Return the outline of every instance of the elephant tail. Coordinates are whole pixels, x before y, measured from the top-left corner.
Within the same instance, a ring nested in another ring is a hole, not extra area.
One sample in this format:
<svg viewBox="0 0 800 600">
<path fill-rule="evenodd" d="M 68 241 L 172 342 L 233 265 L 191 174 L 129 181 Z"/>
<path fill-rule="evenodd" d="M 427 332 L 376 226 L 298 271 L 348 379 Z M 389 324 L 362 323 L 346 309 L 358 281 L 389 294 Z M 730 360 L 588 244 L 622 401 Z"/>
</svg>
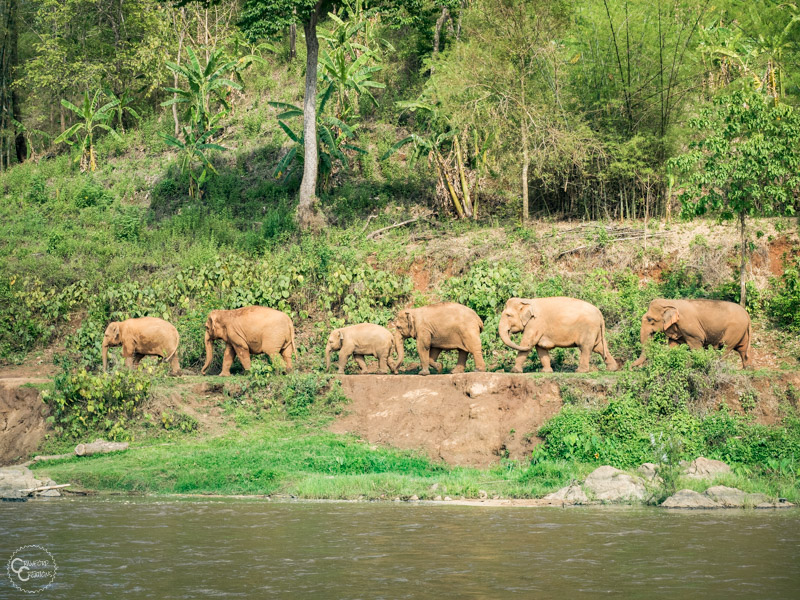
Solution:
<svg viewBox="0 0 800 600">
<path fill-rule="evenodd" d="M 163 358 L 163 362 L 170 362 L 177 352 L 178 347 L 180 342 L 180 336 L 178 333 L 175 347 L 171 353 Z"/>
<path fill-rule="evenodd" d="M 293 356 L 297 353 L 297 350 L 295 338 L 295 332 L 293 323 L 290 318 L 289 325 L 291 352 Z"/>
<path fill-rule="evenodd" d="M 610 360 L 615 362 L 608 349 L 606 334 L 606 329 L 604 320 L 602 319 L 600 329 L 600 335 L 602 344 L 603 354 L 603 358 L 608 364 L 609 360 Z M 616 369 L 615 365 L 612 370 Z"/>
</svg>

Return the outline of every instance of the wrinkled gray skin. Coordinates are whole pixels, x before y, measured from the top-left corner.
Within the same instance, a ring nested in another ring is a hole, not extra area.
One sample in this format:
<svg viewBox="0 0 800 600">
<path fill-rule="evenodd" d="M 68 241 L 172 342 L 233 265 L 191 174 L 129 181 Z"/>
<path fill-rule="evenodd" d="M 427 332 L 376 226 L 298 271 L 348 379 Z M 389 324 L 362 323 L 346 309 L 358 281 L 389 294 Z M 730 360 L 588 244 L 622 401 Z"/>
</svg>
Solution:
<svg viewBox="0 0 800 600">
<path fill-rule="evenodd" d="M 280 353 L 288 373 L 292 371 L 292 356 L 296 348 L 293 323 L 290 317 L 283 312 L 266 307 L 250 306 L 232 310 L 215 310 L 210 312 L 205 325 L 205 336 L 206 360 L 201 372 L 205 374 L 213 359 L 213 340 L 222 339 L 226 345 L 220 376 L 229 376 L 234 357 L 238 357 L 244 369 L 248 371 L 251 365 L 250 354 L 267 354 L 273 363 Z"/>
<path fill-rule="evenodd" d="M 175 327 L 163 319 L 152 317 L 144 317 L 109 323 L 105 331 L 102 346 L 103 371 L 107 370 L 109 347 L 122 346 L 122 355 L 128 368 L 136 367 L 144 356 L 157 356 L 170 363 L 172 375 L 177 375 L 181 372 L 177 353 L 180 337 Z"/>
<path fill-rule="evenodd" d="M 402 337 L 416 339 L 421 369 L 419 375 L 430 375 L 429 365 L 433 365 L 440 374 L 443 366 L 435 360 L 443 350 L 453 349 L 458 350 L 458 362 L 452 373 L 464 372 L 468 355 L 472 353 L 477 371 L 485 371 L 485 365 L 482 355 L 480 334 L 483 329 L 483 323 L 479 316 L 471 309 L 458 303 L 439 303 L 419 308 L 402 310 L 389 325 L 395 327 Z"/>
<path fill-rule="evenodd" d="M 364 356 L 369 355 L 375 356 L 379 362 L 379 371 L 385 373 L 391 371 L 396 374 L 397 369 L 404 359 L 402 338 L 396 331 L 392 334 L 389 330 L 379 325 L 368 323 L 363 323 L 333 330 L 329 336 L 325 351 L 326 369 L 330 369 L 330 354 L 335 351 L 339 352 L 338 372 L 343 375 L 348 359 L 353 356 L 360 369 L 361 373 L 367 373 L 367 367 Z M 392 364 L 391 355 L 393 351 L 397 353 L 397 362 Z"/>
<path fill-rule="evenodd" d="M 589 370 L 591 353 L 595 352 L 602 357 L 608 370 L 617 371 L 618 365 L 608 351 L 605 335 L 605 323 L 601 312 L 594 306 L 582 300 L 566 297 L 552 297 L 533 299 L 511 298 L 507 302 L 501 315 L 498 330 L 501 340 L 508 346 L 518 351 L 513 372 L 522 372 L 526 360 L 531 350 L 535 347 L 544 372 L 552 372 L 549 350 L 556 347 L 578 347 L 580 352 L 578 372 L 585 372 Z M 510 333 L 523 332 L 521 344 L 517 345 L 510 339 Z"/>
<path fill-rule="evenodd" d="M 670 348 L 685 343 L 692 349 L 713 347 L 719 349 L 726 347 L 726 353 L 734 350 L 740 355 L 743 369 L 750 365 L 751 320 L 748 313 L 740 305 L 725 301 L 698 299 L 687 300 L 655 299 L 650 304 L 647 312 L 642 318 L 640 337 L 642 348 L 641 355 L 631 366 L 638 367 L 646 361 L 645 346 L 649 338 L 657 332 L 666 332 Z"/>
</svg>

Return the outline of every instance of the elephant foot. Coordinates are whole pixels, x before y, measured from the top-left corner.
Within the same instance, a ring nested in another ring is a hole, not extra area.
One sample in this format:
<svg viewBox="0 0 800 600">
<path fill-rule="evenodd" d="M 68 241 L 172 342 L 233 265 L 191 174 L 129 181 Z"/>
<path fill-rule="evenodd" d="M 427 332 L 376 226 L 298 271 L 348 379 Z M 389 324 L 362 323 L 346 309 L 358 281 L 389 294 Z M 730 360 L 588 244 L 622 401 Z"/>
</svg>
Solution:
<svg viewBox="0 0 800 600">
<path fill-rule="evenodd" d="M 515 367 L 510 371 L 513 373 L 523 373 L 523 369 L 521 368 Z"/>
<path fill-rule="evenodd" d="M 458 365 L 452 369 L 452 374 L 458 374 L 463 373 L 465 372 L 465 368 L 461 366 Z"/>
<path fill-rule="evenodd" d="M 230 376 L 230 372 L 222 372 L 218 375 L 221 377 L 228 377 Z"/>
<path fill-rule="evenodd" d="M 578 373 L 582 373 L 589 372 L 590 370 L 590 368 L 586 367 L 580 367 L 575 371 Z"/>
<path fill-rule="evenodd" d="M 421 370 L 419 373 L 419 375 L 425 376 L 430 375 L 430 373 L 429 369 L 424 369 L 426 370 Z"/>
<path fill-rule="evenodd" d="M 552 368 L 553 367 L 542 368 L 542 372 L 548 373 L 552 373 L 554 372 Z"/>
<path fill-rule="evenodd" d="M 439 362 L 435 362 L 431 363 L 431 366 L 436 369 L 437 372 L 441 374 L 443 371 L 443 367 L 441 363 Z"/>
</svg>

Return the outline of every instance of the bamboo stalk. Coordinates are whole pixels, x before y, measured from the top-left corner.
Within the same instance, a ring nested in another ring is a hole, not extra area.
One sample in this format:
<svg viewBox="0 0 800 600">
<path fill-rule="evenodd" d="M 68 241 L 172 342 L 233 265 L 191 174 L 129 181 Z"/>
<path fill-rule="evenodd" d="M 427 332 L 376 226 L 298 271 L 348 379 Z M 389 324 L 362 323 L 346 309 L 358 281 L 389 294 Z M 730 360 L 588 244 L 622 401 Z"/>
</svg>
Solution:
<svg viewBox="0 0 800 600">
<path fill-rule="evenodd" d="M 467 217 L 473 217 L 473 210 L 468 187 L 464 171 L 460 144 L 457 135 L 454 139 L 454 145 L 460 181 L 462 189 L 463 200 L 465 212 Z"/>
<path fill-rule="evenodd" d="M 442 178 L 449 192 L 459 218 L 465 218 L 465 214 L 460 201 L 454 188 L 448 178 L 443 159 L 437 150 L 434 150 L 434 155 L 439 172 L 439 174 Z"/>
</svg>

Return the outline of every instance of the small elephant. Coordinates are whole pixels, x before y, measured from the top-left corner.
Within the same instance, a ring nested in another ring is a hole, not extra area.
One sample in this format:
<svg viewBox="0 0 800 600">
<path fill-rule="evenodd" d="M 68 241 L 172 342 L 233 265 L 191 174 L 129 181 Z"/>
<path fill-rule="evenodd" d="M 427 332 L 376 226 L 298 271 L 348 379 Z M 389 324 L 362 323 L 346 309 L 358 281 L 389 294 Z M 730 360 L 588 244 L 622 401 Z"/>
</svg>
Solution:
<svg viewBox="0 0 800 600">
<path fill-rule="evenodd" d="M 458 349 L 458 362 L 452 373 L 464 372 L 468 355 L 472 353 L 477 371 L 485 371 L 485 365 L 482 354 L 480 334 L 483 329 L 483 322 L 475 311 L 459 303 L 445 302 L 419 308 L 402 310 L 390 325 L 394 326 L 403 338 L 416 338 L 421 368 L 419 375 L 430 375 L 429 365 L 433 365 L 440 374 L 443 366 L 436 361 L 442 350 Z"/>
<path fill-rule="evenodd" d="M 367 372 L 367 366 L 364 359 L 364 355 L 372 355 L 377 357 L 379 362 L 379 372 L 388 373 L 390 369 L 396 375 L 398 366 L 403 362 L 404 357 L 402 340 L 396 330 L 394 334 L 382 326 L 370 323 L 363 323 L 332 330 L 325 349 L 326 369 L 330 369 L 330 355 L 332 351 L 339 351 L 338 372 L 343 374 L 349 357 L 353 354 L 362 374 Z M 397 363 L 393 365 L 390 358 L 393 350 L 397 353 Z"/>
<path fill-rule="evenodd" d="M 585 372 L 589 370 L 591 353 L 596 352 L 603 358 L 608 370 L 615 371 L 619 367 L 609 352 L 605 336 L 605 327 L 604 318 L 598 308 L 587 302 L 578 299 L 566 297 L 549 297 L 533 299 L 512 298 L 508 300 L 501 315 L 498 330 L 501 340 L 508 346 L 518 351 L 513 372 L 522 372 L 524 364 L 531 350 L 535 347 L 544 372 L 552 372 L 549 350 L 556 347 L 578 347 L 580 352 L 578 372 Z M 511 341 L 509 333 L 517 333 L 523 331 L 522 342 L 519 346 Z"/>
<path fill-rule="evenodd" d="M 226 344 L 220 376 L 229 376 L 234 357 L 238 357 L 244 369 L 248 371 L 251 365 L 250 354 L 267 354 L 272 362 L 280 354 L 285 364 L 287 373 L 292 371 L 292 357 L 296 348 L 293 322 L 289 316 L 279 310 L 258 306 L 249 306 L 232 310 L 214 310 L 210 312 L 205 325 L 205 335 L 206 361 L 201 371 L 204 375 L 213 360 L 213 341 L 219 339 L 223 340 Z"/>
<path fill-rule="evenodd" d="M 171 324 L 163 319 L 152 317 L 143 317 L 111 322 L 105 330 L 102 346 L 103 371 L 107 370 L 109 347 L 122 346 L 122 355 L 128 368 L 137 366 L 144 356 L 160 356 L 164 362 L 170 362 L 172 375 L 179 375 L 180 367 L 177 351 L 180 339 L 177 329 Z"/>
<path fill-rule="evenodd" d="M 751 319 L 744 308 L 737 304 L 725 301 L 698 299 L 685 300 L 655 299 L 649 305 L 648 311 L 642 318 L 640 334 L 642 349 L 640 357 L 633 363 L 634 367 L 642 365 L 646 361 L 645 344 L 650 337 L 657 332 L 662 331 L 666 333 L 670 348 L 685 343 L 692 349 L 713 347 L 719 349 L 725 347 L 728 352 L 734 350 L 740 355 L 743 369 L 750 365 Z"/>
</svg>

